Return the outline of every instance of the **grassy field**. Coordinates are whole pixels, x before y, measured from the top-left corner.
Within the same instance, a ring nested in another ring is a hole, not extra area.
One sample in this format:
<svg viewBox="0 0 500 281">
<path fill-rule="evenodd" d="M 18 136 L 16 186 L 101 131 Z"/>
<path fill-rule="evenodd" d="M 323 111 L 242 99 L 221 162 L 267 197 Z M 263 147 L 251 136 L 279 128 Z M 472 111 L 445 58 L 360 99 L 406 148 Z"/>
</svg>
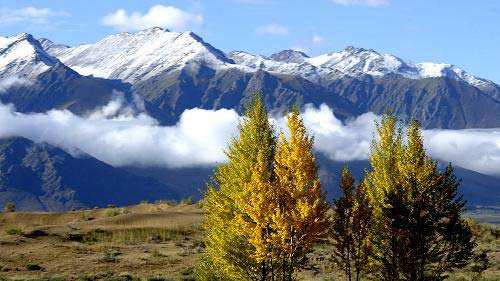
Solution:
<svg viewBox="0 0 500 281">
<path fill-rule="evenodd" d="M 0 214 L 0 279 L 33 280 L 130 280 L 134 279 L 153 280 L 193 280 L 193 271 L 197 258 L 204 251 L 199 228 L 201 220 L 201 211 L 196 205 L 159 203 L 157 204 L 142 204 L 130 207 L 99 209 L 61 213 L 29 213 L 17 212 Z M 479 280 L 500 280 L 500 228 L 481 224 L 473 224 L 480 249 L 489 249 L 490 267 Z M 318 246 L 311 256 L 309 265 L 298 275 L 300 280 L 342 280 L 340 274 L 332 268 L 330 258 L 331 248 L 327 244 Z M 467 269 L 452 275 L 451 280 L 472 280 L 472 274 Z"/>
</svg>

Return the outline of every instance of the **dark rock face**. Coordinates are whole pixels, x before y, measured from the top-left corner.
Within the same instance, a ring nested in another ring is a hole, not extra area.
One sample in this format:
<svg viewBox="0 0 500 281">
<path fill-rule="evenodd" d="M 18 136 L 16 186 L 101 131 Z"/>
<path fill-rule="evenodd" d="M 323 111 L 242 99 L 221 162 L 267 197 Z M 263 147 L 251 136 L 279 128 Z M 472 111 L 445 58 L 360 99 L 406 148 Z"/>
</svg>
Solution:
<svg viewBox="0 0 500 281">
<path fill-rule="evenodd" d="M 138 203 L 142 200 L 180 199 L 172 188 L 155 180 L 141 176 L 131 174 L 121 169 L 112 167 L 98 160 L 87 155 L 77 158 L 62 150 L 46 144 L 38 144 L 23 138 L 0 139 L 0 206 L 11 201 L 15 203 L 18 210 L 29 210 L 62 211 L 77 208 L 103 207 L 111 203 L 118 206 Z"/>
<path fill-rule="evenodd" d="M 162 124 L 174 124 L 184 110 L 196 107 L 206 109 L 232 108 L 239 112 L 243 111 L 245 102 L 256 92 L 262 93 L 268 110 L 273 114 L 284 112 L 295 105 L 312 104 L 318 106 L 323 103 L 329 104 L 339 118 L 344 118 L 357 115 L 357 112 L 351 102 L 340 96 L 330 93 L 327 88 L 299 77 L 283 75 L 277 75 L 264 71 L 258 71 L 254 73 L 250 73 L 233 70 L 217 72 L 207 67 L 200 66 L 196 68 L 185 69 L 177 73 L 172 73 L 134 85 L 132 90 L 146 100 L 146 107 L 151 115 L 160 120 Z"/>
<path fill-rule="evenodd" d="M 451 129 L 474 128 L 492 128 L 500 126 L 500 102 L 483 92 L 479 89 L 463 82 L 444 77 L 414 80 L 395 75 L 389 75 L 379 78 L 374 78 L 367 76 L 362 79 L 345 79 L 333 81 L 328 87 L 332 91 L 354 103 L 358 112 L 366 112 L 370 111 L 380 114 L 386 111 L 392 111 L 403 119 L 416 118 L 424 128 L 442 128 Z"/>
<path fill-rule="evenodd" d="M 426 128 L 462 129 L 467 128 L 492 128 L 500 126 L 500 101 L 494 98 L 493 93 L 488 93 L 468 84 L 446 77 L 413 80 L 397 75 L 388 75 L 376 78 L 367 75 L 360 78 L 345 77 L 324 83 L 314 83 L 300 77 L 274 74 L 261 70 L 254 73 L 247 73 L 236 70 L 221 71 L 217 72 L 202 65 L 195 68 L 185 69 L 176 73 L 171 73 L 133 85 L 133 91 L 145 98 L 148 111 L 163 124 L 174 124 L 184 110 L 196 107 L 207 109 L 232 108 L 241 113 L 245 101 L 255 92 L 262 92 L 268 109 L 273 113 L 282 113 L 292 106 L 297 104 L 302 106 L 309 103 L 318 106 L 324 103 L 332 108 L 337 117 L 343 120 L 349 117 L 354 117 L 369 111 L 379 114 L 390 111 L 405 119 L 415 118 Z"/>
</svg>

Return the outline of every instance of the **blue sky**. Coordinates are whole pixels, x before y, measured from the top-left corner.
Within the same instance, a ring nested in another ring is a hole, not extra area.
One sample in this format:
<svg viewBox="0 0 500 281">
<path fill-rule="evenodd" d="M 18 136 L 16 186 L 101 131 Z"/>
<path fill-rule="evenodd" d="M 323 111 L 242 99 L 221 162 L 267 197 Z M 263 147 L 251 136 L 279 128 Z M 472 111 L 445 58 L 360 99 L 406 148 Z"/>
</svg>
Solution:
<svg viewBox="0 0 500 281">
<path fill-rule="evenodd" d="M 321 0 L 307 1 L 291 0 L 287 1 L 269 0 L 154 1 L 150 0 L 135 1 L 127 0 L 85 1 L 81 0 L 65 1 L 61 0 L 45 1 L 16 0 L 0 2 L 0 35 L 6 36 L 21 32 L 27 32 L 39 37 L 46 37 L 54 41 L 71 45 L 87 42 L 93 42 L 107 35 L 126 30 L 133 31 L 153 24 L 180 30 L 193 30 L 214 46 L 225 51 L 240 50 L 267 55 L 280 50 L 292 48 L 304 50 L 309 56 L 342 49 L 349 45 L 374 49 L 381 52 L 386 52 L 414 62 L 429 61 L 450 63 L 460 66 L 471 73 L 500 83 L 500 0 L 459 0 Z"/>
</svg>

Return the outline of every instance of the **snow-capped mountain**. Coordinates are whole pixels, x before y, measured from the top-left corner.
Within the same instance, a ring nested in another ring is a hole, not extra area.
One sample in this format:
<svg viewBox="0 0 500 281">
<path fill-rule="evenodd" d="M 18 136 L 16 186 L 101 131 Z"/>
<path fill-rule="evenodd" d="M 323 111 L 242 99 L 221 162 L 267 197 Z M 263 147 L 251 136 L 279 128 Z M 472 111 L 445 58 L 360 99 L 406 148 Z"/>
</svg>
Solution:
<svg viewBox="0 0 500 281">
<path fill-rule="evenodd" d="M 41 111 L 53 108 L 68 108 L 77 113 L 86 112 L 106 102 L 114 89 L 127 93 L 141 95 L 150 114 L 164 124 L 174 124 L 185 109 L 197 107 L 210 109 L 225 108 L 242 109 L 247 97 L 257 90 L 267 95 L 268 109 L 280 112 L 297 103 L 328 104 L 340 118 L 349 118 L 368 111 L 380 113 L 390 109 L 404 118 L 417 118 L 427 128 L 451 128 L 498 127 L 500 123 L 500 87 L 490 81 L 476 77 L 451 64 L 421 63 L 411 63 L 390 54 L 382 54 L 370 49 L 350 47 L 340 51 L 312 57 L 297 51 L 285 50 L 270 56 L 255 55 L 240 51 L 226 54 L 212 46 L 192 32 L 173 32 L 160 28 L 152 28 L 134 33 L 121 33 L 106 37 L 96 43 L 70 47 L 52 42 L 48 39 L 36 40 L 28 34 L 0 38 L 0 100 L 5 103 L 11 103 L 24 112 Z M 23 83 L 30 78 L 37 83 Z M 17 83 L 22 86 L 11 87 Z"/>
<path fill-rule="evenodd" d="M 488 87 L 494 83 L 488 80 L 476 77 L 453 65 L 427 62 L 414 64 L 390 54 L 383 54 L 371 49 L 356 48 L 351 46 L 340 51 L 311 57 L 302 52 L 291 50 L 285 50 L 269 56 L 255 55 L 240 51 L 235 51 L 225 54 L 204 41 L 198 36 L 191 32 L 173 32 L 157 27 L 133 33 L 121 33 L 109 36 L 93 44 L 86 44 L 74 47 L 56 44 L 47 39 L 41 39 L 40 43 L 48 53 L 56 57 L 68 66 L 83 75 L 91 75 L 104 78 L 119 79 L 129 82 L 143 81 L 165 72 L 177 70 L 191 64 L 202 64 L 216 70 L 223 70 L 234 68 L 247 72 L 254 72 L 258 70 L 264 70 L 272 73 L 290 75 L 297 75 L 314 82 L 328 82 L 345 76 L 358 77 L 363 75 L 382 76 L 389 74 L 397 74 L 410 79 L 419 79 L 433 77 L 448 77 L 465 82 L 477 87 Z"/>
<path fill-rule="evenodd" d="M 123 80 L 129 82 L 134 82 L 151 78 L 162 72 L 176 70 L 190 63 L 202 63 L 216 68 L 233 63 L 222 52 L 212 47 L 195 34 L 191 32 L 171 32 L 161 28 L 155 27 L 135 33 L 121 33 L 109 36 L 93 44 L 85 44 L 72 48 L 59 46 L 55 47 L 49 44 L 46 50 L 52 55 L 56 56 L 65 64 L 83 75 L 92 75 L 98 77 Z"/>
<path fill-rule="evenodd" d="M 58 63 L 57 59 L 47 54 L 41 45 L 38 40 L 34 39 L 32 35 L 26 33 L 22 33 L 15 36 L 7 37 L 0 37 L 0 79 L 32 79 L 48 69 Z"/>
<path fill-rule="evenodd" d="M 243 52 L 232 52 L 228 56 L 240 64 L 252 68 L 259 68 L 267 71 L 285 74 L 299 75 L 305 78 L 316 82 L 335 79 L 344 76 L 358 77 L 363 75 L 382 76 L 389 74 L 397 74 L 410 79 L 418 79 L 434 77 L 447 77 L 466 82 L 477 87 L 487 87 L 494 83 L 488 80 L 476 77 L 453 65 L 449 64 L 424 62 L 415 64 L 407 62 L 395 56 L 388 54 L 381 54 L 374 50 L 370 49 L 357 48 L 350 46 L 339 52 L 333 52 L 313 57 L 309 57 L 303 53 L 291 50 L 285 50 L 272 55 L 268 58 L 260 55 L 253 55 Z"/>
</svg>

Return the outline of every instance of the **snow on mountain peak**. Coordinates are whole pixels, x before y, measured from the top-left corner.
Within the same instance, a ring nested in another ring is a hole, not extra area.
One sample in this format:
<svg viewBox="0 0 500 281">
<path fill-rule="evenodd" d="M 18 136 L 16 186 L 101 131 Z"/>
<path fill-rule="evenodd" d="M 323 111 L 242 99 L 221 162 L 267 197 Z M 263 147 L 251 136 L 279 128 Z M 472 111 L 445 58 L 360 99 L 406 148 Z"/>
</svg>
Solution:
<svg viewBox="0 0 500 281">
<path fill-rule="evenodd" d="M 202 63 L 217 67 L 233 63 L 223 53 L 202 40 L 199 36 L 191 32 L 171 32 L 162 28 L 154 27 L 134 33 L 126 32 L 108 36 L 93 44 L 86 44 L 71 48 L 53 50 L 49 49 L 48 52 L 58 57 L 61 61 L 81 74 L 86 75 L 92 75 L 105 78 L 120 79 L 130 82 L 151 78 L 163 72 L 182 68 L 188 63 Z"/>
<path fill-rule="evenodd" d="M 307 60 L 311 64 L 321 68 L 327 68 L 332 70 L 336 70 L 347 75 L 354 76 L 366 74 L 375 76 L 379 76 L 391 73 L 400 73 L 404 74 L 415 75 L 414 70 L 406 63 L 402 60 L 394 56 L 387 54 L 381 54 L 371 49 L 358 48 L 350 46 L 339 52 L 335 52 L 311 58 Z"/>
<path fill-rule="evenodd" d="M 292 50 L 288 49 L 290 50 L 284 50 L 277 53 L 271 55 L 270 58 L 276 61 L 291 63 L 301 63 L 305 61 L 305 59 L 310 58 L 305 53 L 300 51 Z"/>
<path fill-rule="evenodd" d="M 57 59 L 47 54 L 43 49 L 40 43 L 31 35 L 27 33 L 21 33 L 14 36 L 8 37 L 0 37 L 0 78 L 4 79 L 12 77 L 31 79 L 35 77 L 57 63 Z"/>
<path fill-rule="evenodd" d="M 382 76 L 389 74 L 394 74 L 413 79 L 417 79 L 433 77 L 448 77 L 466 82 L 479 88 L 494 84 L 490 81 L 475 77 L 457 67 L 447 64 L 425 63 L 414 64 L 403 60 L 393 55 L 380 53 L 372 49 L 366 49 L 349 46 L 342 50 L 313 57 L 309 57 L 304 53 L 292 50 L 284 50 L 269 56 L 255 55 L 241 51 L 236 51 L 226 54 L 207 43 L 200 37 L 192 32 L 174 32 L 158 27 L 153 27 L 134 33 L 125 32 L 108 36 L 93 44 L 85 44 L 74 47 L 56 44 L 46 39 L 40 39 L 40 43 L 48 53 L 56 57 L 71 68 L 84 75 L 92 75 L 105 78 L 120 79 L 132 83 L 148 79 L 169 71 L 177 71 L 189 65 L 204 64 L 216 70 L 235 68 L 248 72 L 253 72 L 261 69 L 269 72 L 287 75 L 296 75 L 315 82 L 328 81 L 345 76 L 356 77 L 365 75 Z M 0 47 L 4 43 L 5 39 L 0 39 Z"/>
</svg>

